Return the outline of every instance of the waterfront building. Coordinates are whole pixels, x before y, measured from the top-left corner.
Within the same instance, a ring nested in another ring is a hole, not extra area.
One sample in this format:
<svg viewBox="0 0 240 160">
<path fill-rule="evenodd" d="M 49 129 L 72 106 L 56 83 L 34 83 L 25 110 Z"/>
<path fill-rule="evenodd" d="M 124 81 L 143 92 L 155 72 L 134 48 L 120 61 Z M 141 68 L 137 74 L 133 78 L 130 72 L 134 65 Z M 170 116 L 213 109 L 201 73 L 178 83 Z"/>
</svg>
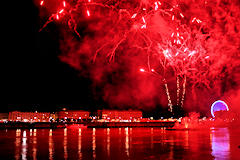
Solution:
<svg viewBox="0 0 240 160">
<path fill-rule="evenodd" d="M 18 122 L 16 121 L 21 122 L 49 122 L 50 120 L 50 113 L 48 112 L 25 112 L 15 111 L 11 111 L 13 112 L 9 112 L 8 120 L 11 121 Z"/>
<path fill-rule="evenodd" d="M 8 120 L 8 113 L 0 113 L 0 122 L 4 122 Z"/>
<path fill-rule="evenodd" d="M 125 120 L 142 119 L 142 111 L 136 110 L 98 110 L 97 113 L 99 119 L 107 119 L 111 120 L 109 119 Z"/>
<path fill-rule="evenodd" d="M 67 119 L 79 120 L 84 119 L 88 119 L 90 114 L 90 112 L 81 110 L 62 110 L 64 111 L 60 111 L 56 112 L 56 114 L 58 118 L 58 119 L 62 120 L 62 119 L 66 120 Z"/>
</svg>

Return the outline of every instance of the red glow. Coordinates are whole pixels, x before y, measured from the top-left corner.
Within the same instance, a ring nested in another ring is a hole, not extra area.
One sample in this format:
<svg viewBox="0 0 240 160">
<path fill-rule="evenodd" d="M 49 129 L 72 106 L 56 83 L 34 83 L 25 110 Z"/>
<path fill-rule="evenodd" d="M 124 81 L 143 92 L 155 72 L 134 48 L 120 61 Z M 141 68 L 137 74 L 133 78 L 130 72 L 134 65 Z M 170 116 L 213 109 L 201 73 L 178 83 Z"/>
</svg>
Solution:
<svg viewBox="0 0 240 160">
<path fill-rule="evenodd" d="M 140 71 L 141 72 L 145 72 L 145 69 L 141 68 Z"/>
<path fill-rule="evenodd" d="M 40 4 L 42 7 L 44 3 L 44 1 L 41 1 Z"/>
<path fill-rule="evenodd" d="M 196 92 L 208 92 L 209 88 L 218 91 L 215 96 L 221 96 L 221 77 L 226 73 L 232 73 L 240 63 L 236 61 L 239 54 L 239 36 L 237 36 L 239 31 L 239 3 L 235 2 L 229 3 L 224 3 L 220 1 L 215 2 L 191 1 L 187 0 L 170 2 L 166 0 L 160 1 L 145 0 L 141 1 L 134 0 L 127 3 L 120 1 L 94 1 L 89 0 L 85 1 L 79 0 L 74 1 L 68 0 L 69 1 L 56 0 L 53 5 L 49 2 L 44 6 L 49 12 L 49 18 L 43 28 L 56 20 L 60 20 L 69 26 L 69 30 L 79 37 L 79 41 L 72 40 L 71 35 L 67 35 L 61 44 L 62 53 L 61 60 L 82 71 L 87 68 L 85 66 L 90 66 L 89 73 L 98 86 L 98 81 L 103 81 L 103 77 L 112 72 L 118 73 L 118 69 L 129 73 L 124 74 L 116 78 L 117 79 L 122 76 L 127 80 L 123 82 L 116 82 L 119 86 L 112 90 L 114 86 L 108 85 L 110 91 L 105 91 L 104 99 L 110 95 L 115 95 L 114 99 L 121 99 L 125 95 L 120 91 L 119 95 L 113 94 L 114 90 L 128 89 L 131 90 L 131 84 L 135 84 L 137 80 L 136 74 L 131 71 L 152 72 L 151 68 L 155 69 L 153 76 L 158 73 L 160 79 L 164 79 L 169 86 L 169 96 L 173 104 L 176 104 L 176 94 L 178 97 L 179 101 L 184 100 L 185 91 L 191 92 L 189 99 L 196 99 Z M 153 83 L 153 89 L 156 84 L 150 79 L 147 84 L 137 83 L 136 90 L 144 90 L 149 83 Z M 86 59 L 90 59 L 98 63 L 90 64 Z M 135 97 L 134 103 L 140 99 L 135 96 L 136 91 L 132 91 Z M 138 68 L 138 66 L 147 66 L 148 70 Z M 235 78 L 230 84 L 240 83 Z M 109 66 L 105 66 L 105 61 L 109 62 Z M 91 16 L 94 21 L 89 20 L 88 16 Z M 110 63 L 117 59 L 116 64 Z M 79 32 L 86 34 L 83 37 Z M 44 1 L 39 1 L 42 6 Z M 177 76 L 180 78 L 176 83 Z M 64 6 L 64 11 L 60 9 Z M 190 87 L 185 90 L 185 86 Z M 159 103 L 164 105 L 164 101 Z M 82 27 L 83 24 L 88 27 Z M 158 95 L 153 92 L 152 95 Z M 142 94 L 145 96 L 149 94 Z"/>
<path fill-rule="evenodd" d="M 66 3 L 67 2 L 63 1 L 63 6 L 66 7 Z"/>
<path fill-rule="evenodd" d="M 87 11 L 87 15 L 90 16 L 90 13 L 88 9 Z"/>
<path fill-rule="evenodd" d="M 56 19 L 59 20 L 59 16 L 60 15 L 56 14 Z"/>
<path fill-rule="evenodd" d="M 146 18 L 142 17 L 143 23 L 146 23 L 145 19 Z"/>
<path fill-rule="evenodd" d="M 63 13 L 64 9 L 61 9 L 59 12 L 60 14 Z"/>
<path fill-rule="evenodd" d="M 137 15 L 137 13 L 134 13 L 131 18 L 135 18 Z"/>
</svg>

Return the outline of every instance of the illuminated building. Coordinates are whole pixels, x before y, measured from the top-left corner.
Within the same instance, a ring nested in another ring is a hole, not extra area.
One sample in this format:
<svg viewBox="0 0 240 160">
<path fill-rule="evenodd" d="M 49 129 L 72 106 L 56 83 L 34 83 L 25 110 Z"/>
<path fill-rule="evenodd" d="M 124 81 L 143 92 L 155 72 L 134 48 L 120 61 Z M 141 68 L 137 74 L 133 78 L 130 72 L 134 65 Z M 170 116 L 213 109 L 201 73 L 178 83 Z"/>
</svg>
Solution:
<svg viewBox="0 0 240 160">
<path fill-rule="evenodd" d="M 65 110 L 63 111 L 59 111 L 56 113 L 59 119 L 76 119 L 74 120 L 81 119 L 88 119 L 89 117 L 90 112 L 81 110 Z"/>
<path fill-rule="evenodd" d="M 0 122 L 3 122 L 8 120 L 8 113 L 0 113 Z"/>
<path fill-rule="evenodd" d="M 12 111 L 14 112 L 9 112 L 8 120 L 11 121 L 28 122 L 49 122 L 50 118 L 50 113 L 48 112 L 26 112 Z"/>
<path fill-rule="evenodd" d="M 125 120 L 138 119 L 142 118 L 142 111 L 134 110 L 126 110 L 122 111 L 118 110 L 98 110 L 97 112 L 99 119 L 118 119 Z"/>
</svg>

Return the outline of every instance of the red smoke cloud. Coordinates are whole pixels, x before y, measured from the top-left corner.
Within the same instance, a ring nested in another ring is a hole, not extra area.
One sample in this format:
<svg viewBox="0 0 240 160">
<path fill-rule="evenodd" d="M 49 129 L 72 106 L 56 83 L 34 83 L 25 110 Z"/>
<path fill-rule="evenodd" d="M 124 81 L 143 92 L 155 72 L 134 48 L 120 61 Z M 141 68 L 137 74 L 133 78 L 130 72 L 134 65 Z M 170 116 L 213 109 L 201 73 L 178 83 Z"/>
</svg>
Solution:
<svg viewBox="0 0 240 160">
<path fill-rule="evenodd" d="M 101 96 L 110 106 L 128 108 L 151 108 L 157 105 L 167 106 L 168 102 L 163 80 L 166 79 L 169 87 L 169 91 L 172 102 L 175 106 L 177 97 L 176 77 L 180 78 L 180 100 L 183 89 L 183 81 L 186 76 L 186 96 L 184 100 L 184 108 L 191 110 L 205 111 L 209 111 L 212 103 L 217 99 L 226 98 L 232 106 L 236 110 L 239 97 L 239 81 L 240 27 L 239 23 L 240 11 L 239 12 L 240 3 L 236 0 L 220 0 L 216 1 L 191 0 L 169 1 L 153 1 L 149 0 L 133 1 L 110 1 L 104 2 L 100 0 L 91 2 L 66 0 L 66 6 L 51 7 L 56 5 L 45 6 L 51 15 L 48 22 L 59 21 L 61 30 L 61 55 L 59 56 L 62 61 L 79 70 L 81 75 L 89 77 L 92 81 L 93 91 L 95 91 L 97 96 Z M 150 72 L 152 68 L 158 72 L 158 76 L 153 76 Z M 138 72 L 141 67 L 145 68 L 146 73 Z M 58 1 L 59 5 L 63 1 Z M 61 11 L 63 7 L 65 11 Z"/>
</svg>

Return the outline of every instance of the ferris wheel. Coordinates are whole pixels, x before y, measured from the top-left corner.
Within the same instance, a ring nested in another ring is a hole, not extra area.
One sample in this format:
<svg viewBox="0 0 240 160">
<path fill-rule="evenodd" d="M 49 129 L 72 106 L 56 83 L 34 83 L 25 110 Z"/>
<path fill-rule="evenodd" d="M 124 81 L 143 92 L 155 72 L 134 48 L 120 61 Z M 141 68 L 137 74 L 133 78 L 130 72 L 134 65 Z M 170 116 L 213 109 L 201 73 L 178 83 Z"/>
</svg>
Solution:
<svg viewBox="0 0 240 160">
<path fill-rule="evenodd" d="M 229 107 L 228 106 L 225 102 L 221 100 L 218 100 L 214 102 L 211 107 L 211 113 L 214 118 L 215 116 L 215 112 L 220 111 L 229 111 Z"/>
</svg>

